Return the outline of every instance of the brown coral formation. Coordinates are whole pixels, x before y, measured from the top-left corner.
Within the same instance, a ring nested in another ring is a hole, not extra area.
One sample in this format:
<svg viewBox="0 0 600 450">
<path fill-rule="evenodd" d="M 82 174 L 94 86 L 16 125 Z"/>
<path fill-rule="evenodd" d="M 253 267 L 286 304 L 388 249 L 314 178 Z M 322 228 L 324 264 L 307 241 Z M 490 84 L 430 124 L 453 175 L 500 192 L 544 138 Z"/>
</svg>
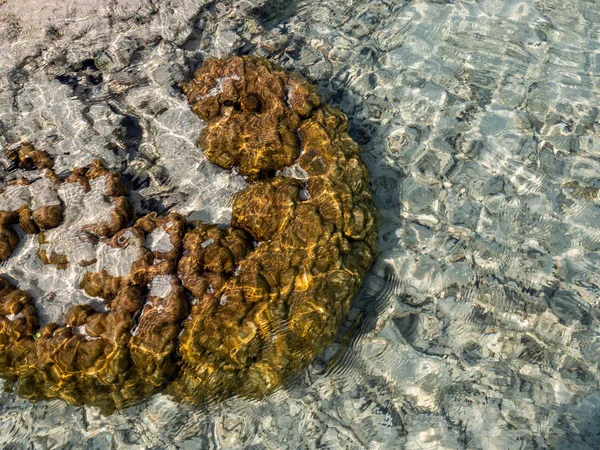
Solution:
<svg viewBox="0 0 600 450">
<path fill-rule="evenodd" d="M 71 403 L 99 405 L 105 413 L 126 406 L 164 389 L 177 398 L 195 403 L 231 395 L 262 396 L 282 385 L 290 375 L 304 367 L 332 340 L 364 276 L 376 255 L 377 215 L 370 193 L 368 174 L 358 147 L 347 134 L 347 120 L 341 112 L 322 104 L 313 86 L 276 68 L 262 58 L 233 57 L 226 60 L 209 60 L 183 88 L 194 109 L 207 122 L 199 141 L 209 159 L 223 168 L 237 167 L 252 182 L 234 197 L 231 228 L 195 222 L 190 224 L 178 214 L 144 216 L 128 227 L 132 212 L 119 177 L 96 164 L 88 169 L 76 169 L 64 183 L 79 183 L 88 190 L 90 181 L 103 176 L 106 194 L 114 200 L 125 199 L 106 222 L 85 229 L 113 252 L 126 251 L 135 256 L 127 273 L 118 275 L 107 269 L 86 272 L 80 286 L 88 295 L 104 299 L 106 311 L 97 311 L 87 305 L 72 306 L 63 325 L 48 323 L 37 332 L 37 317 L 29 296 L 0 280 L 0 373 L 11 381 L 16 392 L 31 400 L 60 397 Z M 22 213 L 0 212 L 0 246 L 0 256 L 9 254 L 15 245 L 9 233 L 1 234 L 20 219 Z M 22 218 L 42 228 L 31 214 L 24 212 Z M 66 265 L 72 261 L 56 262 L 46 255 L 47 262 Z M 38 155 L 30 161 L 42 161 Z"/>
<path fill-rule="evenodd" d="M 84 223 L 77 232 L 92 240 L 102 237 L 110 237 L 127 226 L 133 217 L 133 210 L 127 196 L 127 191 L 118 174 L 103 167 L 100 161 L 95 160 L 89 168 L 75 168 L 71 174 L 64 180 L 58 180 L 62 195 L 70 199 L 80 196 L 81 202 L 85 203 L 86 199 L 94 194 L 103 198 L 108 207 L 101 216 L 90 222 L 83 212 L 82 219 Z M 85 266 L 93 263 L 93 260 L 70 261 L 65 252 L 68 248 L 70 243 L 65 238 L 65 234 L 60 228 L 47 232 L 42 231 L 37 238 L 40 244 L 38 253 L 41 260 L 47 264 L 55 264 L 60 268 L 64 268 L 71 262 Z"/>
<path fill-rule="evenodd" d="M 40 169 L 49 169 L 53 167 L 53 161 L 44 151 L 36 150 L 31 144 L 27 143 L 15 150 L 8 150 L 7 155 L 12 162 L 21 169 L 25 170 Z"/>
<path fill-rule="evenodd" d="M 278 170 L 293 164 L 299 153 L 300 149 L 297 131 L 303 119 L 309 116 L 315 107 L 320 104 L 320 98 L 313 87 L 294 76 L 275 70 L 269 62 L 263 59 L 234 57 L 225 61 L 209 60 L 183 88 L 196 113 L 208 122 L 200 139 L 200 144 L 211 161 L 224 168 L 238 167 L 242 175 L 256 176 L 259 172 Z"/>
<path fill-rule="evenodd" d="M 56 194 L 55 187 L 59 180 L 52 170 L 53 163 L 51 159 L 45 152 L 35 149 L 29 144 L 25 144 L 17 150 L 7 152 L 7 156 L 11 159 L 16 166 L 24 170 L 39 169 L 42 177 L 32 183 L 24 178 L 16 180 L 0 192 L 0 262 L 8 259 L 18 244 L 20 239 L 13 226 L 18 224 L 26 234 L 35 234 L 42 230 L 54 228 L 61 222 L 63 213 L 62 205 Z"/>
</svg>

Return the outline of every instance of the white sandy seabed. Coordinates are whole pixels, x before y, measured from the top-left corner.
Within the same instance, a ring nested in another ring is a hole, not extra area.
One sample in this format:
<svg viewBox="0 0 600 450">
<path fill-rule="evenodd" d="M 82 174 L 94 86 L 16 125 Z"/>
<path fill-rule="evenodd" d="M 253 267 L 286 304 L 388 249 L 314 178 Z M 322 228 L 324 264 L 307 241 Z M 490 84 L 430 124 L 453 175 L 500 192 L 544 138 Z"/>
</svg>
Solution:
<svg viewBox="0 0 600 450">
<path fill-rule="evenodd" d="M 600 447 L 599 333 L 600 201 L 600 3 L 596 0 L 408 0 L 205 1 L 177 0 L 78 1 L 0 0 L 0 145 L 8 148 L 26 140 L 54 155 L 59 174 L 98 158 L 125 175 L 137 212 L 175 210 L 206 221 L 229 222 L 231 194 L 244 186 L 243 179 L 211 165 L 195 144 L 203 123 L 191 113 L 177 86 L 206 58 L 248 53 L 263 56 L 315 83 L 325 100 L 347 113 L 371 171 L 374 195 L 383 219 L 380 231 L 381 256 L 358 297 L 338 341 L 288 386 L 262 402 L 232 399 L 200 409 L 177 404 L 161 394 L 142 405 L 103 418 L 95 408 L 75 408 L 58 401 L 31 404 L 12 395 L 0 395 L 0 447 L 7 449 L 284 449 L 592 449 Z M 20 287 L 31 291 L 44 318 L 61 317 L 69 302 L 87 300 L 76 288 L 77 274 L 44 267 L 35 260 L 35 245 L 27 240 L 0 272 L 20 280 Z M 0 168 L 0 181 L 16 176 Z"/>
</svg>

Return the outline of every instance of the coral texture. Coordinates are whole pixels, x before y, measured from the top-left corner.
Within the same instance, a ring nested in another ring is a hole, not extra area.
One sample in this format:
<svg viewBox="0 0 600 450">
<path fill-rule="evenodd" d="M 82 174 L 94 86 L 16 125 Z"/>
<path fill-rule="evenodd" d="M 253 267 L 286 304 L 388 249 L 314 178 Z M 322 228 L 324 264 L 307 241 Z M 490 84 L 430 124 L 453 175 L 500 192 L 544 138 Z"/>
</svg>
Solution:
<svg viewBox="0 0 600 450">
<path fill-rule="evenodd" d="M 77 168 L 65 181 L 46 173 L 50 192 L 77 184 L 86 196 L 94 186 L 110 201 L 109 213 L 100 220 L 78 230 L 118 257 L 126 252 L 130 261 L 125 272 L 109 267 L 84 273 L 80 286 L 87 295 L 104 300 L 105 311 L 98 311 L 86 304 L 71 307 L 63 324 L 49 323 L 40 328 L 30 296 L 0 278 L 0 374 L 9 380 L 16 393 L 29 399 L 61 398 L 73 404 L 97 405 L 106 413 L 133 404 L 162 389 L 182 400 L 196 403 L 232 395 L 260 397 L 283 385 L 290 375 L 305 367 L 332 341 L 365 274 L 375 259 L 378 217 L 371 195 L 368 174 L 357 145 L 347 134 L 347 118 L 337 110 L 322 104 L 313 86 L 272 66 L 267 60 L 249 57 L 232 57 L 226 60 L 208 60 L 183 89 L 195 112 L 207 121 L 199 142 L 210 161 L 224 168 L 237 168 L 251 183 L 234 197 L 231 228 L 194 222 L 174 213 L 159 218 L 154 212 L 131 223 L 133 213 L 118 175 L 96 162 L 89 168 Z M 39 232 L 39 256 L 46 264 L 56 264 L 59 269 L 74 263 L 85 268 L 96 262 L 92 256 L 74 261 L 60 251 L 61 229 L 47 230 L 59 225 L 63 211 L 60 203 L 49 200 L 12 202 L 0 213 L 0 258 L 6 259 L 19 241 L 11 227 L 17 223 L 27 232 Z M 41 152 L 28 148 L 13 156 L 15 163 L 51 172 L 51 161 Z"/>
<path fill-rule="evenodd" d="M 18 224 L 26 234 L 33 234 L 56 227 L 62 220 L 63 209 L 60 201 L 56 193 L 56 184 L 60 181 L 51 169 L 52 161 L 46 153 L 35 149 L 27 143 L 16 151 L 11 151 L 7 153 L 8 158 L 18 167 L 24 170 L 39 169 L 41 177 L 32 183 L 24 178 L 16 180 L 0 192 L 0 261 L 7 260 L 20 241 L 19 237 L 13 226 Z"/>
</svg>

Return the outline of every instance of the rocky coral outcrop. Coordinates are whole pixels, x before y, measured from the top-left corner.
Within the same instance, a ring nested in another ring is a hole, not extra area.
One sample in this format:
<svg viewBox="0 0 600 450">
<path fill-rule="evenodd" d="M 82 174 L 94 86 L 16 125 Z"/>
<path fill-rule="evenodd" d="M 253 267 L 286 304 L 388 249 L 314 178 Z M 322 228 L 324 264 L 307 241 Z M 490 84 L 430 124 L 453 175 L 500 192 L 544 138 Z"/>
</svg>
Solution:
<svg viewBox="0 0 600 450">
<path fill-rule="evenodd" d="M 38 321 L 30 297 L 0 280 L 0 373 L 9 379 L 18 394 L 33 400 L 59 397 L 73 404 L 95 404 L 107 412 L 132 404 L 163 389 L 180 399 L 194 403 L 232 395 L 263 396 L 283 385 L 290 375 L 308 365 L 332 340 L 376 254 L 378 216 L 371 195 L 368 175 L 357 144 L 348 136 L 346 116 L 322 103 L 315 89 L 307 83 L 272 66 L 267 60 L 249 57 L 233 57 L 226 60 L 209 60 L 183 88 L 195 112 L 208 122 L 199 141 L 210 161 L 224 168 L 237 168 L 251 183 L 234 197 L 231 228 L 187 220 L 175 213 L 160 217 L 154 212 L 131 223 L 132 213 L 124 186 L 117 173 L 106 170 L 98 161 L 88 168 L 77 168 L 65 181 L 45 177 L 47 198 L 65 198 L 65 217 L 90 239 L 87 246 L 102 247 L 104 253 L 82 252 L 90 255 L 77 259 L 61 251 L 61 231 L 48 212 L 41 221 L 36 213 L 53 204 L 33 199 L 32 215 L 12 207 L 0 212 L 1 235 L 0 256 L 8 256 L 16 244 L 9 227 L 20 221 L 33 232 L 40 228 L 40 258 L 48 263 L 89 267 L 79 286 L 89 295 L 104 300 L 104 312 L 85 304 L 71 307 L 63 324 L 49 323 L 37 331 Z M 86 197 L 95 191 L 111 206 L 92 222 L 72 219 L 85 211 Z M 31 149 L 18 154 L 15 161 L 47 170 L 45 157 Z M 103 264 L 96 255 L 112 255 Z"/>
<path fill-rule="evenodd" d="M 40 176 L 32 181 L 26 178 L 17 179 L 0 191 L 0 262 L 8 259 L 20 241 L 19 237 L 13 226 L 18 224 L 26 234 L 31 234 L 57 227 L 63 219 L 63 207 L 57 193 L 57 186 L 61 181 L 52 170 L 53 161 L 44 151 L 36 150 L 29 144 L 25 144 L 15 150 L 8 151 L 6 156 L 17 167 L 24 170 L 38 169 Z"/>
</svg>

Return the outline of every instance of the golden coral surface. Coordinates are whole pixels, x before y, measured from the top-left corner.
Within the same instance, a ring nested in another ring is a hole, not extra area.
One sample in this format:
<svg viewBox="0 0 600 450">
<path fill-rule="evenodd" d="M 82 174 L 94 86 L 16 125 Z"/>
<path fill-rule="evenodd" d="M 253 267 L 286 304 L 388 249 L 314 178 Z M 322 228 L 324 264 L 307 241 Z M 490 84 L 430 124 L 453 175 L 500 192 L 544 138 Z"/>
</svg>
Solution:
<svg viewBox="0 0 600 450">
<path fill-rule="evenodd" d="M 267 395 L 308 364 L 333 340 L 355 294 L 377 254 L 376 242 L 379 219 L 370 192 L 368 173 L 357 144 L 348 136 L 346 115 L 322 103 L 313 85 L 275 68 L 267 60 L 250 57 L 232 57 L 225 60 L 208 60 L 182 88 L 195 112 L 207 122 L 199 141 L 208 159 L 223 168 L 237 168 L 250 184 L 234 196 L 231 228 L 191 221 L 175 213 L 161 217 L 153 213 L 133 221 L 133 212 L 118 174 L 104 169 L 98 161 L 88 168 L 77 168 L 63 181 L 51 173 L 51 160 L 44 154 L 29 147 L 13 155 L 15 162 L 43 170 L 52 183 L 78 183 L 89 192 L 91 182 L 102 177 L 102 188 L 112 207 L 106 219 L 81 230 L 114 252 L 126 250 L 135 257 L 127 274 L 113 275 L 107 270 L 85 273 L 80 286 L 89 296 L 101 298 L 107 307 L 101 312 L 88 305 L 71 306 L 62 325 L 49 323 L 41 327 L 30 295 L 0 278 L 0 372 L 16 393 L 31 400 L 61 398 L 72 404 L 98 405 L 104 413 L 134 404 L 161 390 L 192 404 L 235 395 L 258 397 Z M 24 205 L 17 210 L 0 211 L 0 259 L 7 259 L 19 241 L 13 227 L 19 224 L 26 233 L 39 233 L 40 259 L 61 269 L 72 263 L 85 267 L 93 261 L 70 261 L 67 256 L 55 252 L 44 231 L 60 224 L 63 209 L 59 201 L 40 210 Z M 162 245 L 148 245 L 160 237 Z"/>
</svg>

